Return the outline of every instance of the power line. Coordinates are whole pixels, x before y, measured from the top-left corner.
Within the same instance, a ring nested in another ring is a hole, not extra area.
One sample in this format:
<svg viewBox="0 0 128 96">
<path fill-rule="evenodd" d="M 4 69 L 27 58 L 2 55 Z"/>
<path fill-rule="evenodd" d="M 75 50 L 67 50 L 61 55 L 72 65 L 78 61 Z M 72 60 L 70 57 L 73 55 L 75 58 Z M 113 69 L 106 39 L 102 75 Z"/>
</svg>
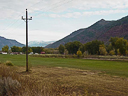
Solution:
<svg viewBox="0 0 128 96">
<path fill-rule="evenodd" d="M 10 30 L 10 32 L 14 31 L 14 30 L 20 26 L 22 26 L 20 25 L 24 23 L 22 22 L 19 24 L 14 28 Z"/>
<path fill-rule="evenodd" d="M 45 11 L 49 11 L 59 7 L 64 5 L 74 0 L 70 0 L 66 2 L 59 5 L 53 7 L 45 10 Z M 61 2 L 63 1 L 61 1 L 59 2 L 58 2 L 52 5 L 55 5 Z M 39 13 L 34 16 L 36 16 L 40 14 L 41 14 L 43 13 Z M 38 9 L 40 10 L 36 10 L 39 11 L 43 9 Z M 66 0 L 64 0 L 64 1 L 65 1 Z"/>
<path fill-rule="evenodd" d="M 52 10 L 65 4 L 69 3 L 70 2 L 74 0 L 70 0 L 64 3 L 60 4 L 62 1 L 59 1 L 59 2 L 55 3 L 50 6 L 54 6 L 54 7 L 52 7 L 48 9 L 45 8 L 46 10 L 45 11 L 49 11 L 49 10 Z M 14 25 L 19 21 L 19 19 L 10 23 L 7 27 L 4 29 L 7 30 Z M 31 8 L 32 6 L 39 4 L 40 2 L 42 2 L 42 1 L 40 1 L 28 7 L 28 8 Z M 42 13 L 37 13 L 37 14 L 35 14 L 35 16 L 39 15 L 39 14 L 42 14 Z M 18 15 L 19 18 L 23 14 Z M 35 11 L 38 11 L 43 9 L 39 9 Z M 19 27 L 21 24 L 19 24 L 17 27 Z M 57 5 L 57 4 L 60 4 L 60 5 Z M 66 0 L 63 1 L 66 1 Z M 44 1 L 44 0 L 43 0 Z M 54 5 L 55 5 L 55 6 Z"/>
<path fill-rule="evenodd" d="M 13 25 L 19 21 L 19 19 L 15 21 L 8 25 L 4 30 L 7 30 Z"/>
<path fill-rule="evenodd" d="M 7 25 L 7 27 L 4 30 L 7 30 L 19 21 L 19 19 L 15 21 L 12 21 L 9 25 Z M 43 1 L 40 1 L 30 6 L 28 8 L 31 8 L 33 6 L 37 4 L 38 4 Z M 20 17 L 22 15 L 22 13 L 15 17 Z M 44 0 L 43 0 L 44 1 Z"/>
</svg>

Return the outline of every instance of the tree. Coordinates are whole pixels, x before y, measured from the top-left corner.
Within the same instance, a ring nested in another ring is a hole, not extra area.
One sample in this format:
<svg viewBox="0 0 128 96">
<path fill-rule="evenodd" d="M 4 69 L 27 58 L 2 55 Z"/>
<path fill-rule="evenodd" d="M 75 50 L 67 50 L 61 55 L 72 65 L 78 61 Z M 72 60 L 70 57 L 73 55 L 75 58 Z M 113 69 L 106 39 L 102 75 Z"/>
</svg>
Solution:
<svg viewBox="0 0 128 96">
<path fill-rule="evenodd" d="M 64 54 L 64 50 L 65 50 L 64 46 L 61 44 L 59 47 L 59 52 L 60 54 Z"/>
<path fill-rule="evenodd" d="M 50 54 L 51 53 L 50 48 L 45 48 L 44 51 L 46 54 Z"/>
<path fill-rule="evenodd" d="M 114 50 L 115 48 L 115 52 L 117 56 L 117 49 L 118 49 L 116 45 L 116 41 L 120 38 L 116 37 L 111 37 L 109 41 L 109 43 L 110 41 L 112 46 Z"/>
<path fill-rule="evenodd" d="M 100 45 L 99 48 L 100 55 L 106 55 L 107 53 L 106 48 L 105 50 L 105 45 Z"/>
<path fill-rule="evenodd" d="M 106 45 L 106 50 L 108 53 L 112 50 L 113 50 L 112 44 L 111 43 L 108 45 Z"/>
<path fill-rule="evenodd" d="M 126 50 L 126 54 L 128 57 L 128 50 Z"/>
<path fill-rule="evenodd" d="M 96 54 L 100 54 L 99 49 L 99 45 L 105 44 L 104 43 L 104 42 L 96 40 L 92 40 L 94 41 L 88 42 L 83 46 L 85 46 L 85 50 L 89 52 L 89 54 L 95 55 Z"/>
<path fill-rule="evenodd" d="M 76 54 L 79 49 L 82 45 L 79 41 L 74 41 L 73 44 L 73 51 L 72 49 L 74 55 L 75 54 Z"/>
<path fill-rule="evenodd" d="M 43 47 L 31 47 L 32 51 L 35 53 L 40 53 L 45 50 L 44 49 Z"/>
<path fill-rule="evenodd" d="M 115 47 L 116 47 L 116 41 L 120 38 L 116 37 L 111 37 L 109 41 L 110 43 L 111 41 L 112 46 Z"/>
<path fill-rule="evenodd" d="M 69 54 L 73 53 L 71 51 L 73 47 L 72 46 L 72 42 L 69 42 L 65 44 L 65 48 L 67 49 L 68 53 Z"/>
<path fill-rule="evenodd" d="M 22 47 L 22 52 L 26 53 L 26 47 L 24 47 L 26 46 Z M 28 53 L 32 52 L 34 51 L 30 48 L 32 47 L 28 47 Z"/>
<path fill-rule="evenodd" d="M 85 44 L 82 44 L 79 49 L 83 54 L 86 50 L 85 46 L 83 45 Z"/>
<path fill-rule="evenodd" d="M 114 50 L 110 50 L 112 51 L 109 51 L 109 55 L 115 55 L 115 51 Z"/>
<path fill-rule="evenodd" d="M 29 46 L 28 48 L 28 53 L 34 52 L 33 51 Z"/>
<path fill-rule="evenodd" d="M 65 44 L 65 48 L 68 50 L 69 54 L 76 54 L 82 44 L 78 41 L 73 41 L 75 42 L 70 42 Z"/>
<path fill-rule="evenodd" d="M 127 47 L 127 43 L 128 43 L 126 39 L 122 38 L 118 38 L 118 39 L 115 43 L 117 49 L 119 49 L 120 54 L 125 55 L 126 55 Z"/>
<path fill-rule="evenodd" d="M 82 55 L 82 52 L 79 50 L 78 49 L 77 54 L 77 55 L 79 59 Z"/>
<path fill-rule="evenodd" d="M 22 52 L 26 53 L 26 47 L 24 47 L 26 46 L 22 47 Z"/>
<path fill-rule="evenodd" d="M 13 46 L 12 48 L 11 46 L 11 51 L 14 52 L 22 52 L 22 48 L 21 47 Z"/>
<path fill-rule="evenodd" d="M 4 52 L 8 52 L 9 48 L 9 46 L 7 45 L 3 47 L 2 50 Z"/>
<path fill-rule="evenodd" d="M 66 48 L 64 51 L 64 55 L 68 55 L 68 50 Z"/>
</svg>

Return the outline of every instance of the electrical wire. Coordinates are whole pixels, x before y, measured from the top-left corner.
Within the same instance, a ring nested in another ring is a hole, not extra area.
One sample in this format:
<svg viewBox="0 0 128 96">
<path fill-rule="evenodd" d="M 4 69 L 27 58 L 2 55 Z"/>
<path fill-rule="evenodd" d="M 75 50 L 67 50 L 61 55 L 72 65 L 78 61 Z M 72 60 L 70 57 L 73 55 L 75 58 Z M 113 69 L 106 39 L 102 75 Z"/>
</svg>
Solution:
<svg viewBox="0 0 128 96">
<path fill-rule="evenodd" d="M 57 5 L 53 7 L 45 10 L 43 11 L 49 11 L 59 7 L 64 5 L 74 0 L 70 0 L 68 1 L 63 3 L 59 5 L 56 4 L 63 2 L 61 1 L 56 3 L 51 6 L 55 5 Z M 38 13 L 36 14 L 34 15 L 36 16 L 41 15 L 43 13 Z M 39 11 L 44 10 L 42 9 L 38 9 L 40 10 L 36 10 Z M 62 0 L 65 1 L 67 0 Z"/>
<path fill-rule="evenodd" d="M 50 6 L 54 6 L 48 9 L 45 8 L 45 11 L 49 11 L 59 7 L 65 4 L 66 4 L 74 0 L 69 0 L 70 1 L 64 2 L 64 3 L 60 4 L 62 1 L 59 1 L 59 2 L 55 3 Z M 19 19 L 10 23 L 5 29 L 4 31 L 8 30 L 8 29 L 14 25 L 19 21 Z M 40 2 L 42 2 L 42 1 L 40 1 L 28 7 L 28 8 L 30 8 L 40 3 Z M 33 16 L 37 16 L 43 13 L 38 13 Z M 43 8 L 42 9 L 39 9 L 35 11 L 40 11 L 43 10 Z M 23 22 L 17 26 L 14 29 L 20 26 Z M 22 14 L 18 15 L 18 17 L 21 16 Z M 63 0 L 63 1 L 66 1 L 66 0 Z M 57 5 L 57 4 L 60 4 L 60 5 Z M 12 30 L 10 31 L 11 32 Z M 43 0 L 44 1 L 44 0 Z"/>
<path fill-rule="evenodd" d="M 19 21 L 19 19 L 15 21 L 13 21 L 7 25 L 7 27 L 3 30 L 7 30 Z M 29 8 L 30 8 L 35 5 L 40 3 L 42 1 L 38 2 L 28 7 Z M 15 17 L 19 17 L 23 15 L 21 14 L 18 15 L 18 16 Z M 45 0 L 43 0 L 43 1 L 44 1 Z"/>
</svg>

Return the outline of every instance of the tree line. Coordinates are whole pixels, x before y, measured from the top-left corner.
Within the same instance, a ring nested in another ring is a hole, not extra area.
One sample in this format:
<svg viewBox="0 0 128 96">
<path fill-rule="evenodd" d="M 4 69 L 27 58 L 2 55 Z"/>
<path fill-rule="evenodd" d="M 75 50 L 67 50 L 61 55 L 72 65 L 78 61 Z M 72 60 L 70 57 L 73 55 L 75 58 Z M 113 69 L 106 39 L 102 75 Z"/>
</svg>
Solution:
<svg viewBox="0 0 128 96">
<path fill-rule="evenodd" d="M 9 46 L 7 45 L 3 47 L 2 50 L 4 52 L 21 52 L 26 53 L 26 47 L 24 46 L 25 47 L 12 46 L 9 51 Z M 45 49 L 42 47 L 28 47 L 28 53 L 32 52 L 35 53 L 40 53 Z"/>
<path fill-rule="evenodd" d="M 69 42 L 64 45 L 61 45 L 57 48 L 51 48 L 35 47 L 29 47 L 28 49 L 28 53 L 32 52 L 34 53 L 38 53 L 45 52 L 47 54 L 74 54 L 78 55 L 82 54 L 97 55 L 109 55 L 107 54 L 112 55 L 128 55 L 128 41 L 126 39 L 122 38 L 115 37 L 111 37 L 109 40 L 109 44 L 107 45 L 105 45 L 103 41 L 96 40 L 90 41 L 92 42 L 88 42 L 84 44 L 83 44 L 80 42 L 79 41 Z M 21 52 L 25 53 L 26 51 L 26 46 L 22 47 L 12 46 L 9 50 L 9 47 L 7 45 L 2 48 L 3 53 L 4 52 Z"/>
<path fill-rule="evenodd" d="M 35 53 L 39 53 L 40 55 L 41 52 L 45 52 L 47 54 L 59 54 L 59 52 L 58 48 L 51 48 L 37 47 L 28 47 L 28 53 L 32 53 L 31 52 Z M 12 46 L 10 49 L 8 45 L 7 45 L 3 47 L 2 50 L 4 52 L 9 52 L 7 53 L 16 52 L 21 52 L 26 53 L 26 47 L 24 46 L 25 47 Z"/>
<path fill-rule="evenodd" d="M 107 45 L 105 45 L 103 41 L 95 40 L 94 40 L 90 42 L 88 42 L 85 44 L 80 43 L 79 41 L 69 42 L 64 45 L 60 45 L 58 48 L 60 53 L 62 54 L 66 54 L 64 53 L 68 52 L 68 54 L 75 54 L 79 53 L 76 51 L 81 51 L 82 54 L 98 55 L 108 55 L 106 54 L 113 55 L 128 55 L 128 41 L 126 39 L 122 38 L 115 37 L 111 37 L 109 41 L 109 44 Z"/>
</svg>

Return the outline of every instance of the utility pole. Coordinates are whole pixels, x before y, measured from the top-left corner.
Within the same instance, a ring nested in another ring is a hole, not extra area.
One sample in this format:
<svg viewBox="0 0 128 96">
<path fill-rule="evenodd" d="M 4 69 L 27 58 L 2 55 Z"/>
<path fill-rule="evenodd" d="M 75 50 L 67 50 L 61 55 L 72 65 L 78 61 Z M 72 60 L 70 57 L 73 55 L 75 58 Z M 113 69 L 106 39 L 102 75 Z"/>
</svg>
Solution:
<svg viewBox="0 0 128 96">
<path fill-rule="evenodd" d="M 22 20 L 24 20 L 26 23 L 26 72 L 30 71 L 28 69 L 28 20 L 32 20 L 32 17 L 28 18 L 28 13 L 26 8 L 26 19 L 25 17 L 24 19 L 22 15 Z"/>
</svg>

